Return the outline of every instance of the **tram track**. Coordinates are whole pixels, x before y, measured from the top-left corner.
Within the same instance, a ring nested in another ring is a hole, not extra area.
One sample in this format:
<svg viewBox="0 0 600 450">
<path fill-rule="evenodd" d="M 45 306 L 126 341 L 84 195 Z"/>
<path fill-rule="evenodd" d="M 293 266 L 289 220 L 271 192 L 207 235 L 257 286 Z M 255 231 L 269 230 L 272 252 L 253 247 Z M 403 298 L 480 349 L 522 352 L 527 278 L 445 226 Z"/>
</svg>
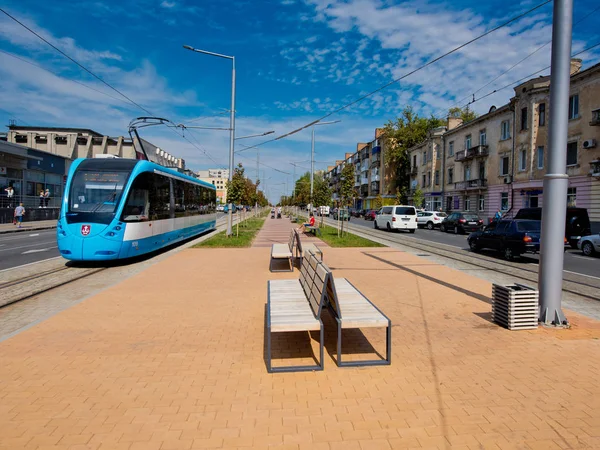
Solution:
<svg viewBox="0 0 600 450">
<path fill-rule="evenodd" d="M 490 270 L 513 276 L 520 279 L 537 285 L 538 279 L 537 264 L 534 269 L 526 267 L 517 267 L 513 264 L 480 254 L 473 253 L 469 250 L 454 248 L 448 245 L 439 243 L 431 244 L 415 237 L 405 237 L 400 234 L 390 234 L 386 232 L 376 232 L 368 228 L 347 223 L 348 231 L 360 236 L 385 242 L 402 245 L 413 249 L 431 253 L 444 258 L 478 267 L 486 270 Z M 595 284 L 588 281 L 588 277 L 572 273 L 565 273 L 563 279 L 563 291 L 596 300 L 600 300 L 600 283 Z M 338 224 L 331 219 L 327 219 L 325 223 L 334 227 Z"/>
</svg>

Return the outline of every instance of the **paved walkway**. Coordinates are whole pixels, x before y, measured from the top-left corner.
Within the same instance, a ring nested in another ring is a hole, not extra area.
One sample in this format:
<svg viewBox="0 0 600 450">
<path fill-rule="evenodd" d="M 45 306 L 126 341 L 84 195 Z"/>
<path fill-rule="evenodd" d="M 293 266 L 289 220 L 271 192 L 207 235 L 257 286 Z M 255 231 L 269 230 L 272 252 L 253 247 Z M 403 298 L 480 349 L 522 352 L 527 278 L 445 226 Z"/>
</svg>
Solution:
<svg viewBox="0 0 600 450">
<path fill-rule="evenodd" d="M 599 449 L 600 441 L 600 323 L 566 311 L 574 327 L 568 330 L 508 331 L 490 323 L 489 283 L 409 254 L 390 249 L 328 249 L 326 260 L 336 277 L 347 277 L 394 321 L 392 366 L 340 369 L 334 365 L 335 337 L 332 318 L 325 316 L 327 354 L 324 372 L 267 374 L 264 361 L 264 321 L 267 280 L 291 278 L 298 274 L 268 273 L 268 248 L 244 249 L 189 249 L 150 267 L 146 271 L 0 343 L 0 449 L 178 449 L 201 448 L 378 449 L 398 448 L 441 449 Z M 365 329 L 363 333 L 348 333 L 346 350 L 350 354 L 383 349 L 384 337 L 381 330 Z M 311 343 L 307 334 L 284 336 L 279 347 L 283 353 Z"/>
<path fill-rule="evenodd" d="M 262 247 L 271 247 L 273 243 L 288 243 L 290 236 L 290 230 L 300 227 L 300 224 L 291 222 L 289 218 L 283 217 L 280 219 L 271 219 L 269 214 L 264 225 L 257 235 L 251 247 L 259 248 Z M 302 234 L 301 232 L 301 243 L 314 243 L 319 247 L 325 248 L 329 246 L 325 242 L 308 233 Z"/>
<path fill-rule="evenodd" d="M 29 231 L 56 228 L 57 224 L 57 220 L 44 220 L 46 221 L 24 222 L 23 221 L 21 229 L 11 223 L 5 224 L 0 224 L 0 234 L 24 231 Z"/>
</svg>

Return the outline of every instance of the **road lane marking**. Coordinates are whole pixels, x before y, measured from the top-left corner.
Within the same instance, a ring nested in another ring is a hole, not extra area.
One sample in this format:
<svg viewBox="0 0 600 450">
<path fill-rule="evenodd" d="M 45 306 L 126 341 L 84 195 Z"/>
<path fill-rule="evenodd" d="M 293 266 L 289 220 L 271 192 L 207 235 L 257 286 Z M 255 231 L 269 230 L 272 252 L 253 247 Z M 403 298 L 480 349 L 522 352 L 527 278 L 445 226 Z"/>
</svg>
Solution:
<svg viewBox="0 0 600 450">
<path fill-rule="evenodd" d="M 30 234 L 29 237 L 32 237 L 39 236 L 39 233 L 34 233 L 36 234 Z"/>
<path fill-rule="evenodd" d="M 589 261 L 600 261 L 600 259 L 595 259 L 591 257 L 588 257 L 576 255 L 571 255 L 571 257 L 573 257 L 586 260 Z"/>
<path fill-rule="evenodd" d="M 17 269 L 19 268 L 28 266 L 48 261 L 57 259 L 61 259 L 64 257 L 60 256 L 56 256 L 58 257 L 54 257 L 41 260 L 21 265 L 0 270 L 0 273 Z"/>
<path fill-rule="evenodd" d="M 9 248 L 0 250 L 0 252 L 2 252 L 14 250 L 22 248 L 33 247 L 42 245 L 55 243 L 55 241 L 47 241 L 49 242 L 44 242 L 26 245 L 14 247 Z"/>
<path fill-rule="evenodd" d="M 54 248 L 57 248 L 57 246 L 55 246 L 53 247 L 41 249 L 34 249 L 26 251 L 21 253 L 23 255 L 35 253 L 48 251 Z"/>
<path fill-rule="evenodd" d="M 570 271 L 568 270 L 564 270 L 563 268 L 563 271 L 569 273 L 577 275 L 580 275 L 586 277 L 600 280 L 600 277 L 597 277 L 581 273 L 577 272 Z M 574 283 L 576 283 L 575 281 Z"/>
</svg>

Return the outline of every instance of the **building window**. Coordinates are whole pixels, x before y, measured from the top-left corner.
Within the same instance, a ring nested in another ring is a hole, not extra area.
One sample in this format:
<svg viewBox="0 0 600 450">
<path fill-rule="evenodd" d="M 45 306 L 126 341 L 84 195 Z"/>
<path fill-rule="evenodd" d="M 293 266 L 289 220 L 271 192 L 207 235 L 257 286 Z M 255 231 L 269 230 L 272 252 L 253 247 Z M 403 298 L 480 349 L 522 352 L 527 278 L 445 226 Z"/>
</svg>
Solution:
<svg viewBox="0 0 600 450">
<path fill-rule="evenodd" d="M 452 184 L 453 182 L 453 168 L 449 168 L 448 171 L 448 184 Z"/>
<path fill-rule="evenodd" d="M 480 161 L 479 166 L 479 178 L 482 180 L 486 179 L 485 161 Z"/>
<path fill-rule="evenodd" d="M 468 165 L 464 167 L 464 181 L 469 181 L 471 178 L 471 170 L 469 165 Z"/>
<path fill-rule="evenodd" d="M 500 175 L 508 175 L 509 173 L 509 157 L 507 156 L 503 157 L 502 156 L 501 163 L 501 167 L 500 165 L 501 171 Z"/>
<path fill-rule="evenodd" d="M 426 185 L 426 176 L 424 173 L 422 176 L 422 186 L 425 187 Z"/>
<path fill-rule="evenodd" d="M 417 167 L 417 155 L 415 155 L 417 154 L 413 155 L 413 167 Z"/>
<path fill-rule="evenodd" d="M 436 170 L 435 173 L 435 185 L 439 185 L 440 184 L 439 177 L 439 170 Z"/>
<path fill-rule="evenodd" d="M 521 171 L 525 171 L 526 169 L 527 155 L 526 150 L 522 150 L 520 151 L 519 166 L 519 170 Z"/>
<path fill-rule="evenodd" d="M 485 197 L 483 194 L 479 194 L 478 199 L 478 210 L 480 211 L 484 211 L 485 209 Z"/>
<path fill-rule="evenodd" d="M 423 152 L 423 156 L 422 165 L 426 165 L 427 159 L 427 152 L 425 152 L 427 151 Z"/>
<path fill-rule="evenodd" d="M 471 210 L 470 203 L 470 198 L 469 196 L 465 196 L 464 199 L 465 211 L 469 211 Z"/>
<path fill-rule="evenodd" d="M 567 144 L 567 166 L 570 166 L 577 165 L 577 142 L 572 142 Z"/>
<path fill-rule="evenodd" d="M 527 124 L 528 108 L 526 107 L 521 109 L 521 130 L 527 130 L 528 128 Z"/>
<path fill-rule="evenodd" d="M 545 103 L 540 103 L 538 107 L 539 119 L 539 126 L 545 126 L 545 118 L 546 118 L 545 114 L 546 110 Z"/>
<path fill-rule="evenodd" d="M 531 195 L 530 197 L 529 195 L 528 207 L 532 208 L 536 208 L 539 207 L 539 199 L 538 195 Z"/>
<path fill-rule="evenodd" d="M 567 197 L 567 206 L 570 207 L 576 207 L 576 188 L 572 187 L 574 188 L 568 188 Z"/>
<path fill-rule="evenodd" d="M 479 139 L 479 145 L 483 146 L 487 145 L 487 139 L 486 130 L 484 129 L 482 130 L 480 130 Z"/>
<path fill-rule="evenodd" d="M 428 171 L 427 174 L 427 186 L 430 186 L 431 184 L 431 171 Z"/>
<path fill-rule="evenodd" d="M 437 144 L 434 144 L 434 146 L 436 157 L 437 159 L 441 158 L 441 146 Z"/>
<path fill-rule="evenodd" d="M 574 95 L 569 98 L 569 119 L 575 119 L 579 117 L 579 98 L 578 94 Z"/>
<path fill-rule="evenodd" d="M 449 144 L 449 156 L 454 156 L 454 141 L 450 141 Z"/>
<path fill-rule="evenodd" d="M 505 140 L 510 139 L 510 122 L 511 121 L 507 120 L 501 123 L 501 140 Z"/>
<path fill-rule="evenodd" d="M 467 150 L 471 148 L 471 136 L 470 134 L 466 136 L 465 141 L 465 149 Z"/>
<path fill-rule="evenodd" d="M 503 192 L 502 194 L 501 192 L 501 202 L 500 200 L 501 210 L 503 211 L 507 211 L 509 207 L 508 193 L 507 192 Z"/>
<path fill-rule="evenodd" d="M 542 169 L 544 166 L 544 148 L 543 146 L 539 146 L 537 150 L 537 161 L 538 169 Z"/>
</svg>

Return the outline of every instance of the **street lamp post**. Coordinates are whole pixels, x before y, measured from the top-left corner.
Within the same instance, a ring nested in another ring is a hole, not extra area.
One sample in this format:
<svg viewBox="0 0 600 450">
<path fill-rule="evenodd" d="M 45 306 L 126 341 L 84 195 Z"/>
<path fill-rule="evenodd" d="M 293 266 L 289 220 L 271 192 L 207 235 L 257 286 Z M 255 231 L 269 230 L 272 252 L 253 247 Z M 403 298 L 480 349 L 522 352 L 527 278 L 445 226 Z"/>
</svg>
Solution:
<svg viewBox="0 0 600 450">
<path fill-rule="evenodd" d="M 231 60 L 232 64 L 231 106 L 230 113 L 230 137 L 229 160 L 229 174 L 228 179 L 230 185 L 233 177 L 234 161 L 234 151 L 235 129 L 235 96 L 236 82 L 235 61 L 235 57 L 207 51 L 194 48 L 188 45 L 184 45 L 183 47 L 188 50 L 209 55 Z M 233 219 L 232 212 L 233 205 L 230 201 L 228 205 L 227 237 L 232 235 L 232 223 Z"/>
<path fill-rule="evenodd" d="M 311 209 L 314 205 L 313 204 L 314 178 L 314 166 L 315 160 L 314 162 L 315 140 L 315 131 L 314 126 L 325 125 L 340 123 L 340 119 L 335 121 L 323 122 L 319 122 L 313 125 L 312 129 L 311 148 L 311 156 L 310 160 L 311 164 L 310 179 L 310 199 Z"/>
</svg>

